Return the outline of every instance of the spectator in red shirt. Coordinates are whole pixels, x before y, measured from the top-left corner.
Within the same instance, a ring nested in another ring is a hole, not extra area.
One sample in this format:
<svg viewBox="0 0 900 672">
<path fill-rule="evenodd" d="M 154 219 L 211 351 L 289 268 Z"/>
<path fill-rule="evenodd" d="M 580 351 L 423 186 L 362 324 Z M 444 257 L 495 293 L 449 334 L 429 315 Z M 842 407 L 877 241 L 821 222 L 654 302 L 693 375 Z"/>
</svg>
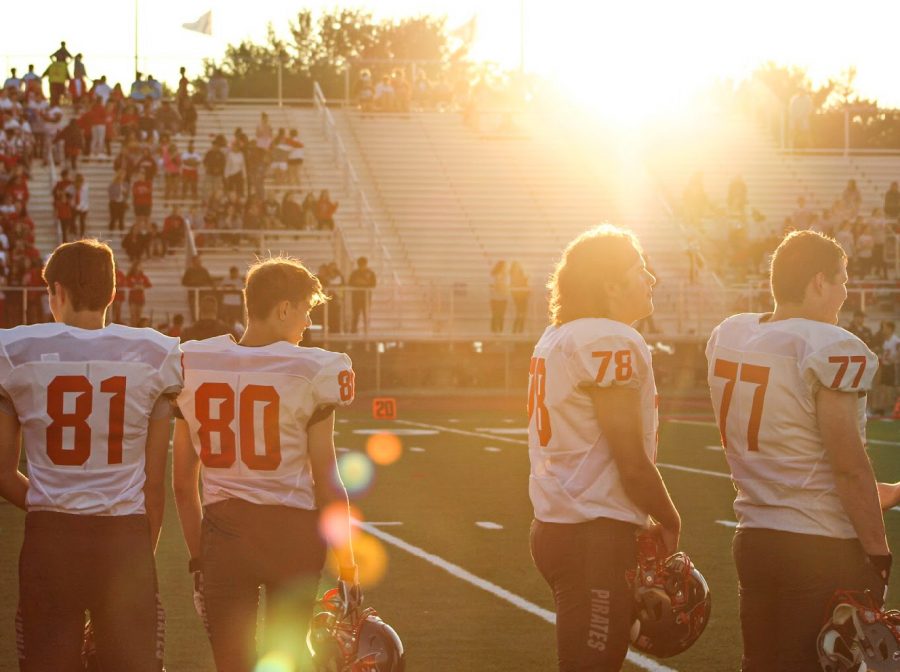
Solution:
<svg viewBox="0 0 900 672">
<path fill-rule="evenodd" d="M 90 123 L 91 135 L 91 154 L 95 156 L 99 156 L 106 153 L 107 113 L 107 111 L 101 98 L 97 98 L 92 105 L 86 115 Z"/>
<path fill-rule="evenodd" d="M 132 202 L 137 223 L 148 227 L 153 203 L 153 187 L 152 180 L 148 178 L 146 172 L 142 172 L 138 180 L 136 180 L 132 186 Z"/>
<path fill-rule="evenodd" d="M 181 156 L 174 141 L 162 148 L 162 159 L 164 174 L 164 199 L 169 200 L 177 198 L 180 190 Z"/>
<path fill-rule="evenodd" d="M 128 299 L 130 314 L 130 322 L 132 326 L 139 326 L 141 322 L 143 309 L 145 304 L 145 289 L 151 288 L 152 284 L 147 276 L 143 272 L 141 261 L 134 262 L 126 276 L 126 284 L 130 290 Z"/>
<path fill-rule="evenodd" d="M 22 166 L 17 166 L 14 170 L 13 176 L 7 186 L 6 193 L 12 196 L 13 202 L 22 205 L 23 209 L 26 209 L 30 196 L 26 175 Z"/>
<path fill-rule="evenodd" d="M 178 246 L 184 242 L 185 232 L 185 221 L 180 212 L 179 206 L 175 205 L 170 214 L 164 221 L 163 226 L 162 237 L 167 247 Z"/>
<path fill-rule="evenodd" d="M 116 265 L 115 278 L 116 276 L 116 291 L 114 300 L 112 306 L 112 322 L 117 323 L 121 323 L 121 310 L 125 300 L 125 296 L 127 289 L 127 281 L 125 273 Z"/>
<path fill-rule="evenodd" d="M 59 221 L 61 232 L 62 241 L 67 242 L 75 236 L 75 209 L 72 194 L 68 191 L 64 191 L 61 200 L 56 202 L 56 215 Z"/>
<path fill-rule="evenodd" d="M 24 271 L 21 280 L 22 287 L 30 288 L 26 290 L 27 300 L 26 314 L 27 316 L 27 324 L 35 324 L 45 322 L 44 317 L 42 300 L 46 290 L 46 286 L 43 280 L 40 265 L 36 265 L 30 257 L 24 257 L 23 264 Z"/>
<path fill-rule="evenodd" d="M 315 212 L 318 223 L 318 229 L 334 230 L 334 216 L 339 204 L 336 202 L 331 201 L 328 190 L 322 190 L 316 204 Z"/>
<path fill-rule="evenodd" d="M 77 169 L 77 161 L 84 147 L 84 138 L 82 130 L 74 117 L 65 128 L 59 134 L 64 146 L 64 152 L 66 160 L 74 171 Z"/>
</svg>

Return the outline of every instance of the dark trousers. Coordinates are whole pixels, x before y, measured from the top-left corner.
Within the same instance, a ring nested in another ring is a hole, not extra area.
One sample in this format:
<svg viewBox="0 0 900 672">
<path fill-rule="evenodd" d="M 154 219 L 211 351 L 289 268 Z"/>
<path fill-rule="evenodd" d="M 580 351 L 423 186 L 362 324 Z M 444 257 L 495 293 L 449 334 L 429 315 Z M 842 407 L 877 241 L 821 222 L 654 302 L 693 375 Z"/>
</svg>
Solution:
<svg viewBox="0 0 900 672">
<path fill-rule="evenodd" d="M 260 585 L 266 586 L 266 614 L 265 641 L 261 642 L 259 655 L 274 648 L 289 654 L 301 662 L 308 659 L 305 638 L 314 607 L 321 570 L 324 564 L 326 547 L 318 528 L 318 512 L 287 507 L 258 505 L 235 499 L 229 499 L 206 506 L 202 528 L 203 590 L 211 642 L 218 672 L 252 672 L 257 661 L 256 627 Z"/>
<path fill-rule="evenodd" d="M 85 236 L 86 230 L 86 223 L 88 215 L 88 211 L 76 211 L 75 216 L 75 221 L 76 221 L 78 237 L 82 240 Z"/>
<path fill-rule="evenodd" d="M 536 566 L 552 590 L 556 609 L 556 626 L 559 672 L 615 672 L 621 669 L 628 648 L 633 609 L 631 590 L 626 579 L 626 572 L 635 568 L 637 562 L 636 525 L 608 519 L 598 519 L 589 522 L 574 524 L 547 523 L 534 520 L 531 527 L 531 553 Z"/>
<path fill-rule="evenodd" d="M 828 606 L 836 590 L 871 591 L 878 601 L 882 600 L 884 584 L 879 575 L 869 564 L 858 540 L 847 540 L 764 529 L 742 529 L 737 532 L 733 541 L 733 552 L 739 579 L 740 614 L 744 648 L 741 672 L 821 672 L 817 654 L 817 637 L 824 623 Z"/>
<path fill-rule="evenodd" d="M 117 230 L 124 230 L 124 220 L 127 207 L 127 203 L 121 202 L 110 201 L 109 204 L 110 218 L 109 227 L 111 231 Z"/>
<path fill-rule="evenodd" d="M 101 669 L 125 672 L 159 672 L 162 668 L 162 641 L 159 635 L 164 629 L 164 620 L 158 602 L 158 589 L 148 520 L 145 515 L 123 516 L 82 516 L 51 512 L 31 512 L 26 515 L 25 535 L 19 563 L 19 604 L 18 623 L 20 670 L 24 672 L 80 672 L 84 669 L 80 658 L 85 622 L 85 610 L 89 610 L 94 629 L 98 663 Z"/>
<path fill-rule="evenodd" d="M 491 314 L 491 333 L 502 333 L 504 320 L 507 304 L 507 300 L 490 300 Z"/>
<path fill-rule="evenodd" d="M 362 318 L 364 332 L 368 332 L 368 310 L 369 296 L 367 292 L 359 292 L 355 291 L 351 293 L 351 308 L 352 312 L 351 325 L 351 332 L 357 334 L 360 318 Z"/>
</svg>

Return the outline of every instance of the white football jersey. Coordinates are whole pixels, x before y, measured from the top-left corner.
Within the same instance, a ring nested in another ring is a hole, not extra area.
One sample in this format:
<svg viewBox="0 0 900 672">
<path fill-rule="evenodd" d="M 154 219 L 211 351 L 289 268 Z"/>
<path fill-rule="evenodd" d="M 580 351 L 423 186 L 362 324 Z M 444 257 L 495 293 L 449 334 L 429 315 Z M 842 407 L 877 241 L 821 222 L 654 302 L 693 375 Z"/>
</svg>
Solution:
<svg viewBox="0 0 900 672">
<path fill-rule="evenodd" d="M 598 422 L 589 389 L 619 385 L 634 387 L 640 391 L 644 449 L 649 458 L 655 461 L 658 429 L 657 394 L 649 349 L 639 333 L 623 323 L 601 318 L 583 318 L 558 326 L 548 327 L 535 347 L 530 366 L 528 406 L 529 418 L 529 453 L 531 464 L 529 491 L 536 519 L 544 522 L 577 523 L 603 517 L 648 526 L 648 515 L 634 504 L 625 493 L 611 450 Z"/>
<path fill-rule="evenodd" d="M 192 443 L 202 462 L 201 477 L 204 504 L 208 504 L 228 498 L 237 498 L 256 504 L 288 506 L 305 509 L 316 509 L 308 447 L 307 425 L 316 410 L 323 407 L 350 405 L 354 396 L 354 375 L 348 355 L 279 342 L 261 347 L 247 347 L 236 344 L 229 334 L 201 341 L 184 343 L 185 386 L 178 400 L 179 408 L 190 429 Z"/>
<path fill-rule="evenodd" d="M 63 324 L 41 324 L 0 331 L 0 387 L 13 406 L 21 424 L 30 484 L 27 496 L 28 509 L 87 515 L 126 515 L 144 513 L 145 454 L 148 424 L 153 410 L 162 395 L 176 395 L 182 387 L 181 356 L 178 339 L 165 336 L 154 330 L 112 325 L 92 331 Z"/>
<path fill-rule="evenodd" d="M 866 404 L 865 391 L 871 388 L 878 365 L 877 358 L 858 337 L 835 325 L 799 318 L 767 322 L 764 314 L 738 314 L 724 321 L 714 330 L 707 345 L 708 379 L 714 409 L 737 494 L 734 506 L 739 528 L 762 528 L 847 539 L 857 536 L 838 496 L 829 457 L 823 447 L 816 414 L 816 393 L 821 386 L 858 395 L 858 430 L 865 443 Z"/>
</svg>

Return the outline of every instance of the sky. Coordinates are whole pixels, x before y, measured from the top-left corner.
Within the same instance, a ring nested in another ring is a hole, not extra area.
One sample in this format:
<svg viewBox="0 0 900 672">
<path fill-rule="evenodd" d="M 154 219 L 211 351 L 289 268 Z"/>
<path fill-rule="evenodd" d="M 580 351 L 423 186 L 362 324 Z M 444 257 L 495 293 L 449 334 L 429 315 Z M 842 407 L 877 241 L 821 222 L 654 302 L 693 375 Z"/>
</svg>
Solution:
<svg viewBox="0 0 900 672">
<path fill-rule="evenodd" d="M 767 60 L 804 67 L 816 83 L 855 65 L 857 69 L 856 89 L 886 105 L 900 106 L 900 91 L 894 45 L 900 18 L 900 3 L 887 1 L 725 0 L 382 0 L 349 2 L 344 5 L 368 9 L 381 19 L 426 13 L 446 16 L 451 29 L 477 16 L 478 30 L 472 54 L 510 68 L 519 66 L 521 11 L 524 7 L 525 68 L 551 78 L 576 99 L 594 106 L 659 106 L 685 98 L 717 78 L 739 79 Z M 138 46 L 140 69 L 164 81 L 175 82 L 180 64 L 196 75 L 203 57 L 220 57 L 226 45 L 244 39 L 263 40 L 269 21 L 282 33 L 301 6 L 317 11 L 338 4 L 311 0 L 302 5 L 284 0 L 152 0 L 138 0 Z M 0 49 L 0 67 L 18 66 L 22 72 L 30 61 L 42 72 L 60 39 L 66 39 L 71 52 L 83 51 L 89 76 L 108 74 L 113 81 L 129 78 L 134 69 L 135 3 L 128 0 L 44 1 L 37 30 L 7 31 Z M 212 9 L 213 36 L 193 33 L 180 27 Z"/>
</svg>

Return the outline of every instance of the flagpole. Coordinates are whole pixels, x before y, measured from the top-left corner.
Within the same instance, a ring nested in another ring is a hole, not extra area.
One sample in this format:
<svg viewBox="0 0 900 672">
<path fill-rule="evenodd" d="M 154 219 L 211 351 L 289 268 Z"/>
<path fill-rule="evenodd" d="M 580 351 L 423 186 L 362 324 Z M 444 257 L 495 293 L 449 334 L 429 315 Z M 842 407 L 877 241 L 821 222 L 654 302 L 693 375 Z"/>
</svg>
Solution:
<svg viewBox="0 0 900 672">
<path fill-rule="evenodd" d="M 519 63 L 520 74 L 524 74 L 525 66 L 525 0 L 520 0 L 520 52 L 519 56 L 520 64 Z"/>
<path fill-rule="evenodd" d="M 139 15 L 139 0 L 134 0 L 134 64 L 135 80 L 136 78 L 136 74 L 139 70 L 138 65 L 138 39 L 139 33 L 138 29 Z"/>
</svg>

